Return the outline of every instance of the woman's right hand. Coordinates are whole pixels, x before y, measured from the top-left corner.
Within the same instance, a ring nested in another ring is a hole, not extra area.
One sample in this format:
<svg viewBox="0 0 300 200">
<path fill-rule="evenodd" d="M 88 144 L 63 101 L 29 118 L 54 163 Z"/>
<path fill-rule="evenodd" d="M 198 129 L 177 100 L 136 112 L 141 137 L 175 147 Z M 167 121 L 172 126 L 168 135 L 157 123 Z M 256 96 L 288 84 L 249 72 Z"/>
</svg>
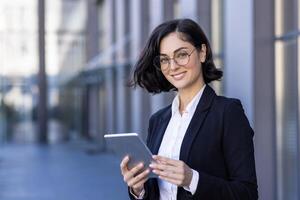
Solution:
<svg viewBox="0 0 300 200">
<path fill-rule="evenodd" d="M 147 181 L 148 177 L 149 172 L 150 174 L 150 169 L 147 169 L 141 172 L 140 172 L 143 168 L 144 166 L 142 162 L 131 169 L 128 169 L 127 165 L 128 165 L 129 160 L 129 156 L 125 156 L 127 157 L 124 157 L 120 165 L 122 175 L 123 175 L 124 182 L 128 183 L 127 184 L 132 190 L 135 195 L 139 196 L 144 189 L 144 183 Z"/>
</svg>

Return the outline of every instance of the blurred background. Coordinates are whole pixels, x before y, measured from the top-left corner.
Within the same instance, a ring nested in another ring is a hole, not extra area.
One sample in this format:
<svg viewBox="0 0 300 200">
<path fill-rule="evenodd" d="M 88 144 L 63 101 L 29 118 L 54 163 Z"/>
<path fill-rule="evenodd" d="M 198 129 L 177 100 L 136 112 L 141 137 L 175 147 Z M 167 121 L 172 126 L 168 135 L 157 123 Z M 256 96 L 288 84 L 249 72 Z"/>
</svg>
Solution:
<svg viewBox="0 0 300 200">
<path fill-rule="evenodd" d="M 131 74 L 133 65 L 153 28 L 165 20 L 186 17 L 196 20 L 205 31 L 211 42 L 216 65 L 224 71 L 224 78 L 220 81 L 212 84 L 218 94 L 241 99 L 246 113 L 255 132 L 255 143 L 256 163 L 260 200 L 300 200 L 300 0 L 150 0 L 0 0 L 0 200 L 103 199 L 127 199 L 127 190 L 119 171 L 119 161 L 108 152 L 102 136 L 107 133 L 124 132 L 138 132 L 146 139 L 149 116 L 162 107 L 171 103 L 175 93 L 151 95 L 138 88 L 134 89 L 126 86 Z"/>
</svg>

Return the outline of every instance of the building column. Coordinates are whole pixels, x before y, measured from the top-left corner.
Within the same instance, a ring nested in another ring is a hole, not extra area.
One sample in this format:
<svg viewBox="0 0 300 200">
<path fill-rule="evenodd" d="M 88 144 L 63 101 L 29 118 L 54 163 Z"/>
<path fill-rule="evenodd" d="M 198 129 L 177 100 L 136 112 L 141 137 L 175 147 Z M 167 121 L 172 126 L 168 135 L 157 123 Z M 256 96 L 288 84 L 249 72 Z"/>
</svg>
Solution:
<svg viewBox="0 0 300 200">
<path fill-rule="evenodd" d="M 130 108 L 129 94 L 126 84 L 128 78 L 126 68 L 128 60 L 130 48 L 128 47 L 129 25 L 130 20 L 129 19 L 129 3 L 125 1 L 119 1 L 115 4 L 116 8 L 116 42 L 117 46 L 116 65 L 116 96 L 117 94 L 116 103 L 116 108 L 117 116 L 116 114 L 117 126 L 117 131 L 120 132 L 128 131 L 128 115 Z"/>
<path fill-rule="evenodd" d="M 275 84 L 274 41 L 274 0 L 268 0 L 264 1 L 256 0 L 254 2 L 254 72 L 255 76 L 254 85 L 255 96 L 254 103 L 254 121 L 255 137 L 256 165 L 258 181 L 258 186 L 260 199 L 276 199 L 276 161 L 275 146 L 276 142 L 275 117 Z"/>
<path fill-rule="evenodd" d="M 116 111 L 115 107 L 116 97 L 114 89 L 115 87 L 115 76 L 114 69 L 112 65 L 115 61 L 115 52 L 111 52 L 113 53 L 109 54 L 107 64 L 112 67 L 105 70 L 105 86 L 106 96 L 105 100 L 106 110 L 106 131 L 112 133 L 116 131 Z M 105 0 L 104 5 L 107 10 L 105 18 L 109 19 L 109 23 L 107 23 L 107 29 L 103 29 L 109 33 L 105 34 L 105 37 L 107 37 L 107 44 L 106 49 L 110 49 L 115 44 L 116 40 L 116 30 L 115 26 L 116 22 L 115 0 Z M 106 53 L 107 50 L 103 52 Z"/>
<path fill-rule="evenodd" d="M 162 1 L 163 5 L 163 10 L 164 20 L 169 20 L 174 19 L 174 2 L 177 0 L 164 0 Z M 153 13 L 152 11 L 151 14 Z"/>
<path fill-rule="evenodd" d="M 38 38 L 39 60 L 39 64 L 38 81 L 39 93 L 38 114 L 38 127 L 39 141 L 42 143 L 47 143 L 48 123 L 48 119 L 47 98 L 47 93 L 48 89 L 47 82 L 46 70 L 45 45 L 45 1 L 43 0 L 39 0 L 38 3 Z"/>
<path fill-rule="evenodd" d="M 132 51 L 131 52 L 131 60 L 135 63 L 148 37 L 149 31 L 149 1 L 131 0 L 131 22 L 130 26 L 131 30 L 131 38 L 135 38 L 130 43 Z M 149 94 L 144 90 L 138 87 L 131 92 L 131 111 L 132 119 L 131 123 L 132 125 L 131 129 L 132 131 L 140 133 L 143 138 L 146 138 L 147 135 L 148 123 L 151 111 L 150 112 L 150 107 Z"/>
<path fill-rule="evenodd" d="M 85 138 L 89 138 L 89 113 L 88 115 L 89 109 L 89 96 L 90 90 L 89 86 L 85 85 L 84 85 L 82 89 L 82 95 L 81 106 L 83 113 L 82 111 L 81 118 L 82 123 L 81 130 L 81 135 Z"/>
<path fill-rule="evenodd" d="M 224 3 L 225 14 L 224 19 L 225 17 L 225 45 L 224 49 L 225 55 L 225 67 L 224 71 L 225 89 L 224 93 L 228 96 L 240 99 L 242 103 L 251 125 L 253 125 L 253 108 L 254 92 L 253 64 L 253 0 L 247 0 L 243 1 L 237 0 L 229 0 Z"/>
<path fill-rule="evenodd" d="M 98 21 L 98 14 L 96 0 L 87 0 L 86 5 L 87 3 L 87 12 L 86 10 L 87 15 L 86 34 L 86 61 L 88 62 L 93 58 L 98 55 L 99 48 L 99 44 Z"/>
<path fill-rule="evenodd" d="M 212 19 L 211 21 L 212 15 L 211 14 L 212 10 L 211 6 L 212 2 L 211 1 L 213 0 L 197 0 L 196 3 L 196 20 L 200 25 L 203 30 L 209 39 L 211 39 L 212 38 L 211 33 Z"/>
<path fill-rule="evenodd" d="M 94 138 L 92 139 L 97 139 L 101 140 L 98 142 L 102 142 L 103 138 L 98 134 L 103 134 L 103 131 L 100 131 L 99 128 L 99 124 L 100 120 L 99 115 L 100 117 L 99 110 L 100 112 L 99 105 L 100 107 L 99 96 L 99 87 L 97 84 L 99 83 L 94 83 L 89 86 L 89 94 L 88 116 L 89 114 L 88 119 L 88 131 L 89 137 Z"/>
<path fill-rule="evenodd" d="M 94 57 L 98 55 L 99 46 L 98 27 L 98 16 L 96 0 L 87 0 L 86 3 L 86 7 L 87 19 L 85 36 L 86 44 L 86 63 L 90 62 Z M 99 91 L 99 87 L 97 82 L 96 82 L 86 87 L 89 87 L 88 94 L 89 95 L 88 102 L 88 124 L 88 136 L 94 138 L 94 139 L 99 138 L 101 138 L 99 134 L 103 132 L 99 130 L 99 113 L 98 115 L 99 109 L 99 100 L 98 95 Z"/>
</svg>

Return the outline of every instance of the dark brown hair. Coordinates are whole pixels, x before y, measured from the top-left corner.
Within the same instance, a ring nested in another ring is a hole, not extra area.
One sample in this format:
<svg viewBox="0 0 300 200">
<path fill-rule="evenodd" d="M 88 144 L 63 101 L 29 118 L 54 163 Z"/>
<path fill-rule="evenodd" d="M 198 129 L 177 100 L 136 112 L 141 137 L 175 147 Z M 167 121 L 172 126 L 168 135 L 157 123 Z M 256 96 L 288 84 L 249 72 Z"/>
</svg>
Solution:
<svg viewBox="0 0 300 200">
<path fill-rule="evenodd" d="M 217 69 L 213 61 L 212 55 L 212 51 L 208 40 L 206 36 L 200 27 L 197 23 L 190 19 L 178 19 L 165 22 L 156 27 L 151 34 L 135 65 L 132 83 L 131 85 L 134 86 L 138 85 L 145 89 L 151 93 L 157 93 L 170 91 L 176 89 L 164 76 L 161 71 L 156 68 L 153 64 L 153 60 L 156 56 L 160 54 L 160 44 L 161 40 L 169 34 L 173 32 L 178 32 L 182 40 L 189 42 L 199 50 L 201 49 L 201 45 L 204 44 L 206 45 L 206 59 L 204 63 L 202 63 L 202 72 L 205 83 L 210 83 L 211 81 L 218 80 L 222 77 L 223 73 L 221 70 Z"/>
</svg>

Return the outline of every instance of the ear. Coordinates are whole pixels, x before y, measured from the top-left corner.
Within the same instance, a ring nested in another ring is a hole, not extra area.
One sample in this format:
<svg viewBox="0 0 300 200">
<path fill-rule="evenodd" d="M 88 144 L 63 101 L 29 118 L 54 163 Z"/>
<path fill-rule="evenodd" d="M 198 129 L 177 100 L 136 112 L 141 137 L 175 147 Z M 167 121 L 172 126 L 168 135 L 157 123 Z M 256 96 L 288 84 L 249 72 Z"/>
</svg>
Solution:
<svg viewBox="0 0 300 200">
<path fill-rule="evenodd" d="M 205 44 L 202 44 L 201 47 L 200 55 L 200 59 L 201 63 L 204 63 L 206 59 L 206 55 L 207 49 Z"/>
</svg>

